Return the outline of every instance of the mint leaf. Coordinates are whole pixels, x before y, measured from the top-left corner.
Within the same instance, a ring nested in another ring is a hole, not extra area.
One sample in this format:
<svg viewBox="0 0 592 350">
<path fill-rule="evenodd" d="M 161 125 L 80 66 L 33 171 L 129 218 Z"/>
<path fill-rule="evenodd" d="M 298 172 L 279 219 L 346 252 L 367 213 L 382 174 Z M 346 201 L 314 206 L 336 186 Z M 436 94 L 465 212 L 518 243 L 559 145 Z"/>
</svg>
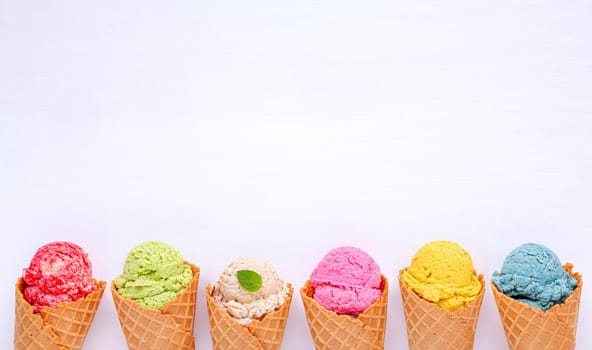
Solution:
<svg viewBox="0 0 592 350">
<path fill-rule="evenodd" d="M 237 277 L 240 284 L 244 289 L 250 292 L 255 292 L 259 290 L 262 286 L 262 277 L 257 272 L 250 270 L 238 270 L 237 273 Z"/>
</svg>

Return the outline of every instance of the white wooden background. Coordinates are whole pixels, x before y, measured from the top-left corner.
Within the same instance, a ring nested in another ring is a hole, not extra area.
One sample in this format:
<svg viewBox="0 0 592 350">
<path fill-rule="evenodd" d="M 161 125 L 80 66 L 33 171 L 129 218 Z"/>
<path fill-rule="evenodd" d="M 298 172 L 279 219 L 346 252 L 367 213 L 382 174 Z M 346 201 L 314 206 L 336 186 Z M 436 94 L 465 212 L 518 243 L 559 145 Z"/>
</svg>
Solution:
<svg viewBox="0 0 592 350">
<path fill-rule="evenodd" d="M 0 0 L 0 234 L 3 238 L 0 301 L 0 348 L 11 348 L 15 282 L 37 247 L 51 240 L 73 240 L 88 250 L 98 278 L 110 281 L 120 273 L 127 251 L 142 240 L 161 239 L 173 244 L 202 269 L 200 291 L 219 274 L 230 260 L 243 255 L 262 255 L 273 261 L 283 277 L 300 287 L 326 251 L 339 245 L 358 245 L 372 254 L 392 281 L 386 349 L 407 348 L 400 296 L 395 276 L 422 244 L 434 239 L 456 240 L 473 254 L 476 269 L 488 279 L 513 247 L 531 240 L 553 247 L 563 261 L 572 261 L 587 281 L 592 277 L 591 243 L 592 217 L 592 1 L 292 1 L 14 1 Z M 110 295 L 106 293 L 84 348 L 94 350 L 126 348 Z M 491 293 L 487 291 L 474 348 L 481 350 L 502 350 L 506 343 Z M 283 349 L 312 349 L 300 298 L 295 297 Z M 592 349 L 592 293 L 586 283 L 578 336 L 578 350 Z M 197 349 L 211 349 L 204 295 L 198 295 Z"/>
</svg>

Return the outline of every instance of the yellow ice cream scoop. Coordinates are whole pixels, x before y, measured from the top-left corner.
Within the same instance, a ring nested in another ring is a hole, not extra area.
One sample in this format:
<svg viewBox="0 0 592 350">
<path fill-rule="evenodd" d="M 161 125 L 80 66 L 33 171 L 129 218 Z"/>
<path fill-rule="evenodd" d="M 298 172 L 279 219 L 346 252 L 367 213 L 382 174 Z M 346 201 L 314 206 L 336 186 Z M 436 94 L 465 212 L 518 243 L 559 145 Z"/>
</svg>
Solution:
<svg viewBox="0 0 592 350">
<path fill-rule="evenodd" d="M 412 259 L 411 265 L 403 271 L 402 280 L 409 288 L 424 299 L 435 303 L 442 308 L 453 311 L 474 300 L 481 291 L 482 286 L 473 266 L 472 259 L 468 252 L 456 243 L 447 241 L 434 241 L 421 247 Z"/>
</svg>

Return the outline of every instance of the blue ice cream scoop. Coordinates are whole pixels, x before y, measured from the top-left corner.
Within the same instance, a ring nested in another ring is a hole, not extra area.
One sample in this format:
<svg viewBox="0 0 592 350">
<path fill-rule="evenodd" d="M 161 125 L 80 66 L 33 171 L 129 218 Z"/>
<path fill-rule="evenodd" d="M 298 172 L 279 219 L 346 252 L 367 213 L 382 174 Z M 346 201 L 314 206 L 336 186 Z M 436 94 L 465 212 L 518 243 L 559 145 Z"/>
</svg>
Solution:
<svg viewBox="0 0 592 350">
<path fill-rule="evenodd" d="M 572 294 L 578 283 L 576 279 L 570 276 L 563 268 L 559 259 L 555 253 L 543 245 L 532 243 L 527 243 L 516 248 L 506 257 L 500 273 L 494 272 L 493 281 L 500 292 L 519 301 L 541 309 L 545 311 L 549 310 L 553 305 L 562 303 Z"/>
</svg>

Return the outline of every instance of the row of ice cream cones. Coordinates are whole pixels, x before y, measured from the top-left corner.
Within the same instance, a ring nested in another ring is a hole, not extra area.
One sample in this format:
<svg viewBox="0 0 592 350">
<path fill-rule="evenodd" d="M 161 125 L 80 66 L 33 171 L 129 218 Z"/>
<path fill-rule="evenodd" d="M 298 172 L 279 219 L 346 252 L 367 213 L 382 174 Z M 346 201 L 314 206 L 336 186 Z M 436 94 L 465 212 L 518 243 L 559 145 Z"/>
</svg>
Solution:
<svg viewBox="0 0 592 350">
<path fill-rule="evenodd" d="M 184 260 L 180 252 L 163 242 L 149 241 L 136 246 L 128 255 L 122 274 L 111 282 L 110 291 L 128 348 L 134 350 L 195 350 L 194 328 L 200 268 Z M 81 247 L 69 242 L 53 242 L 40 247 L 16 285 L 14 348 L 18 350 L 54 349 L 58 350 L 81 349 L 107 285 L 93 278 L 90 261 Z M 514 249 L 506 259 L 500 273 L 494 272 L 491 287 L 511 350 L 575 350 L 582 279 L 569 263 L 562 266 L 557 256 L 545 246 L 529 243 Z M 476 329 L 486 289 L 483 275 L 477 275 L 468 252 L 454 242 L 434 241 L 425 245 L 415 254 L 409 267 L 399 271 L 398 280 L 406 323 L 408 343 L 411 350 L 473 350 Z M 346 246 L 331 250 L 318 264 L 299 291 L 313 343 L 316 350 L 339 350 L 343 349 L 384 350 L 389 296 L 389 281 L 369 254 L 359 248 Z M 271 262 L 259 257 L 242 257 L 230 263 L 215 283 L 206 285 L 205 294 L 213 350 L 277 350 L 281 347 L 294 293 L 292 285 L 281 279 Z M 523 298 L 525 287 L 535 291 L 536 299 L 525 300 L 511 297 L 517 290 Z"/>
<path fill-rule="evenodd" d="M 194 277 L 188 287 L 177 295 L 176 299 L 168 303 L 160 310 L 150 310 L 120 296 L 112 284 L 111 293 L 129 349 L 195 349 L 195 340 L 193 334 L 196 300 L 199 276 L 199 268 L 191 264 Z M 55 308 L 47 308 L 36 314 L 22 296 L 22 282 L 20 278 L 16 288 L 15 349 L 81 349 L 105 288 L 105 282 L 96 281 L 98 287 L 97 291 L 78 301 L 63 303 Z M 554 306 L 551 310 L 544 312 L 508 297 L 491 284 L 510 349 L 574 349 L 582 282 L 580 275 L 572 271 L 571 265 L 566 265 L 566 269 L 578 280 L 578 286 L 573 294 L 562 304 Z M 407 326 L 409 349 L 472 349 L 479 314 L 485 291 L 485 287 L 473 302 L 453 312 L 438 307 L 433 303 L 424 300 L 408 288 L 399 277 L 399 283 Z M 383 294 L 374 304 L 356 318 L 345 315 L 339 315 L 324 308 L 312 298 L 313 288 L 308 281 L 300 290 L 307 320 L 316 349 L 383 349 L 386 326 L 388 295 L 388 281 L 383 275 Z M 211 296 L 211 285 L 206 287 L 206 297 L 213 348 L 217 350 L 243 349 L 264 350 L 280 349 L 289 312 L 293 291 L 291 286 L 289 298 L 282 307 L 245 327 L 237 323 Z"/>
</svg>

